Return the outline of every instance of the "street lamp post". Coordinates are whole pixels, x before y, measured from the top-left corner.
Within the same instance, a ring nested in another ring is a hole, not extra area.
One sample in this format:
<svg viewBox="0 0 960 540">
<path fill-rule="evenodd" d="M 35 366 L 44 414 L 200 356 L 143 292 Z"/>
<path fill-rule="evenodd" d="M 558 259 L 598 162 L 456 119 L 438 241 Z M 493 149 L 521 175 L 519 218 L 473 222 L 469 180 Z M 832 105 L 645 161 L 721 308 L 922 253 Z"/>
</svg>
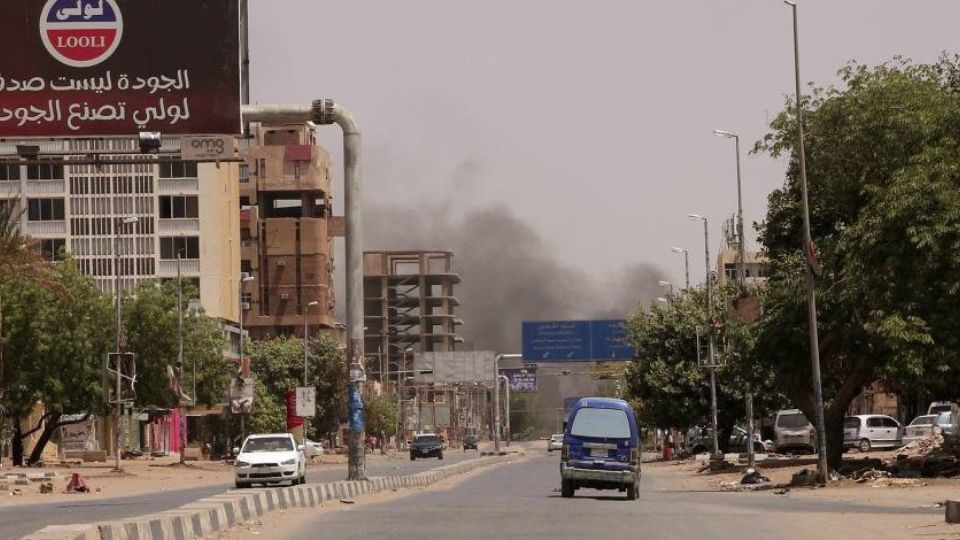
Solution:
<svg viewBox="0 0 960 540">
<path fill-rule="evenodd" d="M 678 254 L 682 253 L 684 255 L 685 267 L 685 278 L 686 288 L 689 289 L 690 285 L 689 260 L 689 253 L 687 249 L 679 247 L 672 247 L 671 251 Z"/>
<path fill-rule="evenodd" d="M 510 405 L 510 391 L 509 378 L 505 375 L 498 375 L 498 385 L 501 380 L 504 384 L 505 396 L 505 415 L 506 417 L 505 422 L 506 446 L 510 446 L 511 434 Z"/>
<path fill-rule="evenodd" d="M 116 423 L 115 430 L 115 467 L 118 472 L 122 472 L 122 446 L 123 430 L 122 419 L 123 407 L 121 399 L 122 389 L 122 370 L 123 360 L 122 356 L 124 345 L 122 322 L 122 307 L 120 257 L 120 236 L 124 227 L 139 222 L 138 218 L 130 216 L 125 218 L 117 218 L 115 222 L 114 247 L 114 272 L 115 276 L 114 291 L 116 307 L 116 363 L 115 398 L 116 402 L 114 411 Z"/>
<path fill-rule="evenodd" d="M 499 364 L 501 360 L 508 359 L 518 359 L 522 358 L 522 354 L 497 354 L 494 358 L 493 397 L 494 411 L 494 449 L 495 453 L 499 453 L 500 449 L 500 431 L 501 421 L 499 395 Z"/>
<path fill-rule="evenodd" d="M 741 295 L 746 296 L 745 267 L 745 245 L 743 211 L 740 155 L 739 136 L 733 132 L 722 130 L 714 130 L 715 135 L 725 138 L 732 138 L 735 142 L 737 185 L 738 215 L 738 287 Z M 754 444 L 753 396 L 749 381 L 746 384 L 744 396 L 747 421 L 747 435 L 748 441 L 747 450 L 748 467 L 755 467 Z"/>
<path fill-rule="evenodd" d="M 797 4 L 791 0 L 783 0 L 792 10 L 794 46 L 795 95 L 798 153 L 801 185 L 803 220 L 803 240 L 807 261 L 806 281 L 808 304 L 808 317 L 813 393 L 818 449 L 818 464 L 817 479 L 819 483 L 826 483 L 828 470 L 820 364 L 816 306 L 815 279 L 812 262 L 814 248 L 811 231 L 807 176 L 806 171 L 805 147 L 801 93 Z"/>
<path fill-rule="evenodd" d="M 243 273 L 240 278 L 239 283 L 239 306 L 240 310 L 239 317 L 239 376 L 242 376 L 244 357 L 244 313 L 245 311 L 243 299 L 243 284 L 249 282 L 254 281 L 255 277 L 249 274 Z M 240 437 L 242 442 L 245 432 L 245 414 L 241 411 L 240 415 L 241 429 Z"/>
<path fill-rule="evenodd" d="M 309 386 L 308 379 L 308 359 L 309 337 L 308 317 L 310 308 L 320 304 L 315 300 L 306 304 L 303 315 L 304 326 L 303 327 L 303 347 L 304 351 L 303 358 L 303 383 L 304 387 Z M 303 444 L 306 444 L 307 436 L 307 418 L 303 418 Z"/>
<path fill-rule="evenodd" d="M 704 226 L 705 272 L 706 302 L 707 306 L 708 368 L 710 372 L 711 406 L 711 417 L 713 458 L 717 459 L 719 455 L 717 408 L 716 369 L 713 332 L 711 328 L 713 313 L 712 290 L 712 279 L 710 267 L 708 220 L 705 216 L 694 214 L 687 214 L 690 218 L 702 221 Z"/>
</svg>

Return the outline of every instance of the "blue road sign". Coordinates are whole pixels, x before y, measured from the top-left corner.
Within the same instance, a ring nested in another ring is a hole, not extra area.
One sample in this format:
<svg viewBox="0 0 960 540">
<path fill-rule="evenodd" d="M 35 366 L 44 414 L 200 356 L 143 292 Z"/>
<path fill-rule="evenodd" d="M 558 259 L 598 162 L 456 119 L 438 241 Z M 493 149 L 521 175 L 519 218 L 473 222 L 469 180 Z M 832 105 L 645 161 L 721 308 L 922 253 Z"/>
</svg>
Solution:
<svg viewBox="0 0 960 540">
<path fill-rule="evenodd" d="M 600 320 L 591 322 L 591 360 L 628 360 L 634 357 L 634 348 L 629 344 L 625 321 L 621 320 Z"/>
<path fill-rule="evenodd" d="M 522 325 L 523 349 L 524 362 L 559 362 L 582 361 L 590 358 L 590 330 L 588 321 L 551 321 L 529 322 L 525 321 Z"/>
<path fill-rule="evenodd" d="M 593 361 L 629 360 L 633 358 L 634 352 L 627 339 L 625 320 L 601 320 L 599 321 L 525 321 L 522 325 L 523 355 L 525 362 L 534 363 Z"/>
</svg>

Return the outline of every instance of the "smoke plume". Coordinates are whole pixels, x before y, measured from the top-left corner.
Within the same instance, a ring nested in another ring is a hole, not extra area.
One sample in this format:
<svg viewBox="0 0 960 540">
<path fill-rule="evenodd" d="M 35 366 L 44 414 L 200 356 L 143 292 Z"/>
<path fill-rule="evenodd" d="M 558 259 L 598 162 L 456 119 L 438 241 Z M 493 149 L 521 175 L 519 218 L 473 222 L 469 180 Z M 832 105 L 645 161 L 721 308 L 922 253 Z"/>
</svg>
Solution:
<svg viewBox="0 0 960 540">
<path fill-rule="evenodd" d="M 561 320 L 565 319 L 622 318 L 641 305 L 645 305 L 663 292 L 657 283 L 665 273 L 647 263 L 634 264 L 604 279 L 591 276 L 558 257 L 533 227 L 504 206 L 486 206 L 458 211 L 444 201 L 415 207 L 369 205 L 365 214 L 365 250 L 450 250 L 454 252 L 453 264 L 463 281 L 454 290 L 462 305 L 455 311 L 463 320 L 464 350 L 483 349 L 519 352 L 521 344 L 521 323 L 525 320 Z"/>
</svg>

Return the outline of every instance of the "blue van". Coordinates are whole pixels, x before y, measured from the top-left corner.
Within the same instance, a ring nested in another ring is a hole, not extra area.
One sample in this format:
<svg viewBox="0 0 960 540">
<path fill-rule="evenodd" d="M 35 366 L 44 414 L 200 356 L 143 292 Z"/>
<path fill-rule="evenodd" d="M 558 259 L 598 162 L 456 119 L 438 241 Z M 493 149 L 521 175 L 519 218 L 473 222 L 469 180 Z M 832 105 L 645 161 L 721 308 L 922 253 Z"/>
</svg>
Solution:
<svg viewBox="0 0 960 540">
<path fill-rule="evenodd" d="M 639 433 L 634 413 L 629 404 L 622 400 L 607 398 L 587 397 L 576 402 L 565 426 L 560 468 L 562 482 L 560 495 L 567 498 L 572 497 L 578 488 L 615 489 L 625 492 L 628 500 L 637 500 L 641 475 Z"/>
</svg>

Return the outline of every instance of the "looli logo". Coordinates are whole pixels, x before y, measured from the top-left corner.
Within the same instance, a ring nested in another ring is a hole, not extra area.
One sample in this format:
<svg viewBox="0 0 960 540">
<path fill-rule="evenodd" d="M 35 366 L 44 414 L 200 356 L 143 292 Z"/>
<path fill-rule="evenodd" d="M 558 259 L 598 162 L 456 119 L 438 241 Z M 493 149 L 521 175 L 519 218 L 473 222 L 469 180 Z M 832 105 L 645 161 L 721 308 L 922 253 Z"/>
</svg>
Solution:
<svg viewBox="0 0 960 540">
<path fill-rule="evenodd" d="M 81 68 L 94 66 L 104 61 L 114 53 L 120 43 L 123 31 L 123 18 L 115 0 L 47 0 L 43 8 L 40 19 L 40 33 L 44 44 L 50 54 L 58 61 L 72 67 Z"/>
</svg>

